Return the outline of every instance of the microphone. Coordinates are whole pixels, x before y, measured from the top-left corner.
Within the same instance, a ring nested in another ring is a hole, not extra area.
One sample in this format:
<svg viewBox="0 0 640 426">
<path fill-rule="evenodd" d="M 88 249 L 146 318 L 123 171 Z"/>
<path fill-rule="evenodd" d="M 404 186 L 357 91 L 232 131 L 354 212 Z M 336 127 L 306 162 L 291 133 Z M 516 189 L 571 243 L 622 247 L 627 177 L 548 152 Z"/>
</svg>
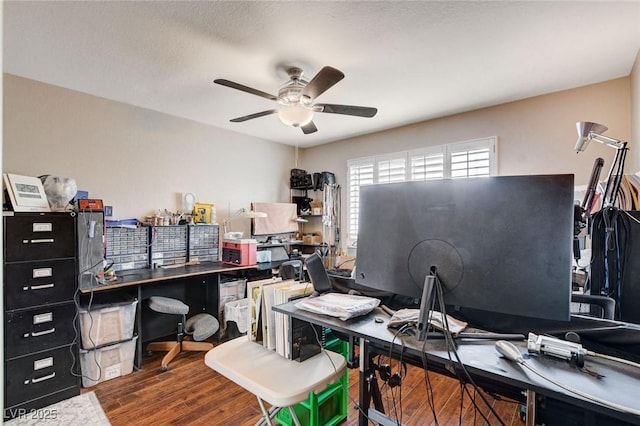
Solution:
<svg viewBox="0 0 640 426">
<path fill-rule="evenodd" d="M 604 164 L 604 160 L 601 158 L 596 158 L 592 170 L 589 182 L 585 196 L 582 203 L 582 207 L 587 213 L 590 212 L 593 199 L 601 170 Z"/>
</svg>

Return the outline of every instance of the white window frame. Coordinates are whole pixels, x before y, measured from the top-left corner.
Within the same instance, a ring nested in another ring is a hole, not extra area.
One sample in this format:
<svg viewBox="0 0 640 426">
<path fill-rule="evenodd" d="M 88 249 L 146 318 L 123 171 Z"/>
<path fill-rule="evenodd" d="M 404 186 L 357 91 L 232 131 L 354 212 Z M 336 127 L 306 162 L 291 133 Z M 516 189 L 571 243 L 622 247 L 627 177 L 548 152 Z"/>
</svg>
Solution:
<svg viewBox="0 0 640 426">
<path fill-rule="evenodd" d="M 359 190 L 360 184 L 353 185 L 351 174 L 353 167 L 360 167 L 369 166 L 373 167 L 373 184 L 383 184 L 391 182 L 379 182 L 380 165 L 386 161 L 404 160 L 404 176 L 399 181 L 397 177 L 392 182 L 412 180 L 412 169 L 411 160 L 416 157 L 442 154 L 443 158 L 443 174 L 441 178 L 452 178 L 452 166 L 451 159 L 454 154 L 464 151 L 483 150 L 488 150 L 488 176 L 496 176 L 498 171 L 497 152 L 497 136 L 427 147 L 406 151 L 348 160 L 347 165 L 348 187 L 347 197 L 348 235 L 348 241 L 351 245 L 357 238 L 357 232 L 359 208 Z M 459 178 L 480 177 L 478 176 L 466 176 Z M 354 202 L 358 202 L 358 206 L 352 206 Z"/>
</svg>

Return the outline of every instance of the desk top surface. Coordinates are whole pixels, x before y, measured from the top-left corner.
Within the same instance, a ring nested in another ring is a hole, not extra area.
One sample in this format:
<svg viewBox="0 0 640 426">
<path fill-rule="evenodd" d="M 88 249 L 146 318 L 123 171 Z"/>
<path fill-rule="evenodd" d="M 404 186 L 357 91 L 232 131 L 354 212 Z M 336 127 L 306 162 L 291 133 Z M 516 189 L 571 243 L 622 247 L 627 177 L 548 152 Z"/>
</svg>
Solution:
<svg viewBox="0 0 640 426">
<path fill-rule="evenodd" d="M 514 342 L 524 356 L 527 364 L 558 382 L 592 396 L 640 411 L 640 399 L 636 396 L 640 386 L 640 369 L 614 361 L 588 356 L 585 363 L 585 368 L 603 376 L 599 378 L 578 369 L 563 360 L 547 356 L 528 355 L 525 341 Z M 345 321 L 327 316 L 313 313 L 296 308 L 295 301 L 275 306 L 274 310 L 298 319 L 320 325 L 342 333 L 366 340 L 386 353 L 403 351 L 409 363 L 411 358 L 421 360 L 423 352 L 426 356 L 427 362 L 446 367 L 455 357 L 448 349 L 444 339 L 429 339 L 425 342 L 418 341 L 412 334 L 400 334 L 395 330 L 386 327 L 390 316 L 378 307 L 370 314 Z M 456 339 L 458 355 L 465 366 L 474 376 L 483 378 L 520 389 L 527 389 L 594 410 L 594 403 L 545 380 L 522 366 L 503 358 L 496 350 L 494 340 L 469 339 Z M 622 413 L 595 403 L 596 410 L 618 418 L 640 424 L 640 417 Z"/>
<path fill-rule="evenodd" d="M 263 263 L 255 265 L 243 266 L 228 265 L 221 262 L 205 262 L 195 265 L 182 265 L 177 267 L 167 268 L 151 268 L 123 271 L 119 271 L 116 275 L 116 279 L 107 283 L 79 289 L 83 293 L 88 293 L 94 291 L 99 291 L 110 290 L 130 286 L 151 283 L 166 280 L 175 279 L 210 274 L 239 271 L 248 269 L 265 270 L 271 269 L 278 266 L 282 262 L 268 263 Z"/>
</svg>

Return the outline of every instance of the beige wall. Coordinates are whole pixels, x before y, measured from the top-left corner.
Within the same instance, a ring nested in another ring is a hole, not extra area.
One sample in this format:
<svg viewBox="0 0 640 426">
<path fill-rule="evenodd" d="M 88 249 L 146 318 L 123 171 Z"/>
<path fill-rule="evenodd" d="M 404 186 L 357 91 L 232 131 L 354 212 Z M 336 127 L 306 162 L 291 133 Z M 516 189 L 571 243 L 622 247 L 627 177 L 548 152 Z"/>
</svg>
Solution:
<svg viewBox="0 0 640 426">
<path fill-rule="evenodd" d="M 74 177 L 81 189 L 90 190 L 90 197 L 101 198 L 113 206 L 115 217 L 142 217 L 158 208 L 178 209 L 180 193 L 194 191 L 198 200 L 215 203 L 218 207 L 218 219 L 224 219 L 230 210 L 248 206 L 251 201 L 288 201 L 288 175 L 295 162 L 293 148 L 246 136 L 179 118 L 10 75 L 5 75 L 3 168 L 5 172 L 32 175 L 48 173 Z M 638 59 L 632 76 L 438 119 L 316 147 L 300 150 L 300 166 L 310 171 L 332 170 L 343 187 L 343 223 L 346 224 L 346 160 L 355 158 L 489 136 L 498 136 L 499 174 L 574 173 L 578 184 L 584 184 L 588 179 L 595 157 L 605 158 L 605 173 L 615 152 L 611 149 L 593 142 L 581 155 L 572 151 L 576 138 L 575 122 L 581 120 L 598 122 L 609 126 L 608 135 L 631 141 L 632 126 L 638 135 L 639 120 L 631 120 L 631 110 L 638 111 L 640 104 Z M 634 149 L 632 141 L 626 171 L 640 171 L 640 149 Z M 233 221 L 232 229 L 248 231 L 248 223 Z"/>
<path fill-rule="evenodd" d="M 294 165 L 294 149 L 289 146 L 266 141 L 149 110 L 6 74 L 4 78 L 4 123 L 3 172 L 35 176 L 51 174 L 75 178 L 80 189 L 89 190 L 90 197 L 103 199 L 105 203 L 114 207 L 114 216 L 118 218 L 143 217 L 158 208 L 176 211 L 180 206 L 180 197 L 183 192 L 194 192 L 197 200 L 216 204 L 219 222 L 227 217 L 228 211 L 249 206 L 252 201 L 284 202 L 289 199 L 288 182 L 289 170 Z M 249 221 L 240 219 L 232 222 L 231 229 L 249 231 Z"/>
<path fill-rule="evenodd" d="M 336 173 L 337 182 L 342 185 L 342 223 L 346 225 L 347 198 L 346 163 L 348 159 L 418 148 L 425 146 L 469 140 L 489 136 L 498 136 L 498 163 L 500 175 L 573 173 L 576 177 L 576 184 L 585 184 L 588 180 L 595 158 L 602 157 L 605 161 L 604 177 L 616 150 L 596 143 L 591 143 L 586 151 L 578 155 L 573 150 L 577 137 L 575 122 L 580 121 L 594 121 L 610 127 L 606 135 L 621 139 L 629 140 L 631 132 L 630 93 L 630 78 L 628 77 L 576 89 L 564 91 L 424 122 L 379 133 L 306 149 L 301 152 L 301 167 L 310 171 L 330 170 Z M 637 171 L 640 163 L 630 159 L 626 171 Z M 342 226 L 343 241 L 346 241 L 346 226 Z"/>
</svg>

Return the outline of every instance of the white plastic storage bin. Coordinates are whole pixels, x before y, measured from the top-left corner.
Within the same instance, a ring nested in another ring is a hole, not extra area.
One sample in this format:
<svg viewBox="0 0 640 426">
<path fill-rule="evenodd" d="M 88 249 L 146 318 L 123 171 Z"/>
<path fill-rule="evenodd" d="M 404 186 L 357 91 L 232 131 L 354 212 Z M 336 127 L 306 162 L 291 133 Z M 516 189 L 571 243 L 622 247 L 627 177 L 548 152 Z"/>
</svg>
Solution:
<svg viewBox="0 0 640 426">
<path fill-rule="evenodd" d="M 219 336 L 222 337 L 226 336 L 226 330 L 225 323 L 226 325 L 225 310 L 225 305 L 230 302 L 242 299 L 246 297 L 246 279 L 231 279 L 233 280 L 219 282 L 219 308 L 218 315 L 219 313 L 220 331 Z"/>
<path fill-rule="evenodd" d="M 90 387 L 104 381 L 129 374 L 133 371 L 133 364 L 136 346 L 137 335 L 130 340 L 91 350 L 80 350 L 80 361 L 82 376 L 82 383 L 83 387 Z"/>
<path fill-rule="evenodd" d="M 82 349 L 90 349 L 133 338 L 136 308 L 138 301 L 134 299 L 132 300 L 120 301 L 112 303 L 98 304 L 91 306 L 89 310 L 86 306 L 79 309 Z"/>
<path fill-rule="evenodd" d="M 227 328 L 229 320 L 236 323 L 238 330 L 241 334 L 246 334 L 248 329 L 247 324 L 248 318 L 249 300 L 248 298 L 244 298 L 238 300 L 227 302 L 224 307 L 224 315 L 225 329 Z"/>
</svg>

